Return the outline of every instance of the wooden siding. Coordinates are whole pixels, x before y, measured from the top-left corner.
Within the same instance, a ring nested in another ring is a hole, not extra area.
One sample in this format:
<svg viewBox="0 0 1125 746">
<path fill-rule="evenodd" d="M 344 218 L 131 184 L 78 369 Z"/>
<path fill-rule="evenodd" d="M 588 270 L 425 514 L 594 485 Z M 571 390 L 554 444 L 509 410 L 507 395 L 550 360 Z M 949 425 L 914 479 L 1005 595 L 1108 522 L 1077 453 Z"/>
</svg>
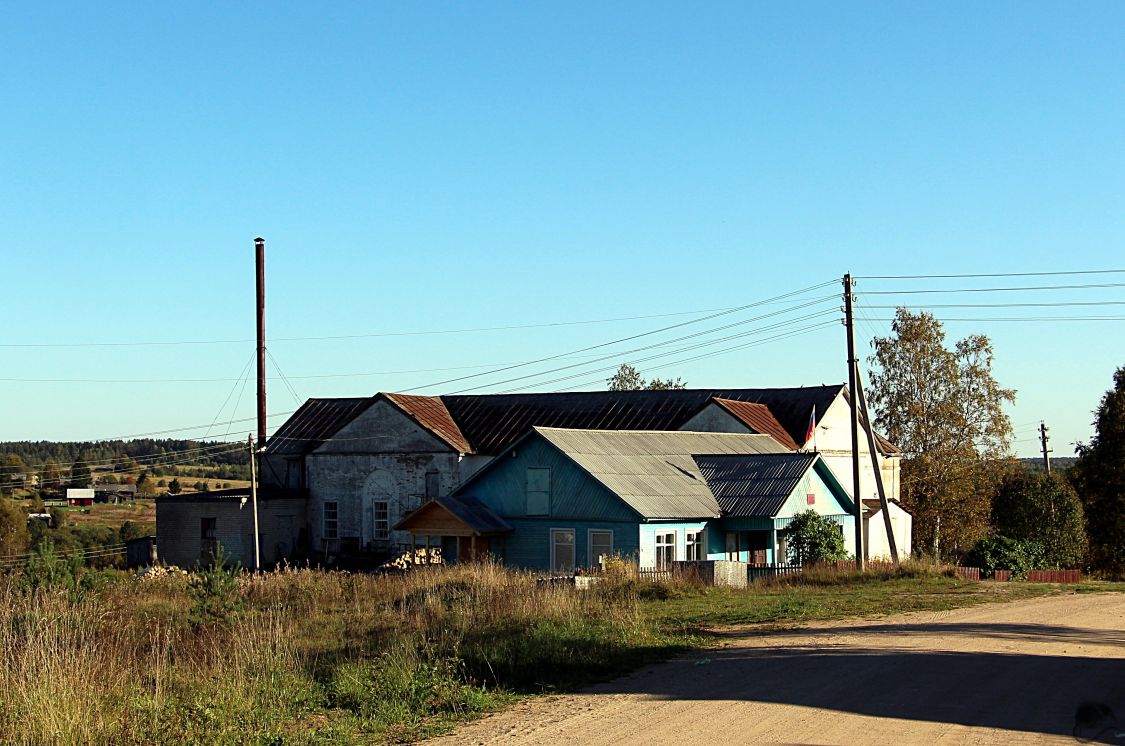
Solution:
<svg viewBox="0 0 1125 746">
<path fill-rule="evenodd" d="M 527 472 L 528 467 L 550 468 L 550 503 L 545 518 L 586 521 L 637 521 L 637 515 L 621 500 L 548 443 L 538 437 L 531 437 L 516 445 L 514 459 L 510 452 L 497 457 L 497 462 L 464 489 L 462 493 L 476 498 L 504 518 L 518 518 L 527 516 L 526 504 Z"/>
<path fill-rule="evenodd" d="M 635 559 L 639 553 L 637 523 L 531 517 L 519 519 L 509 519 L 515 530 L 503 537 L 503 559 L 506 564 L 532 569 L 551 570 L 551 529 L 571 529 L 575 530 L 576 562 L 577 567 L 588 567 L 597 563 L 590 557 L 589 538 L 589 529 L 613 531 L 613 549 L 615 554 Z"/>
</svg>

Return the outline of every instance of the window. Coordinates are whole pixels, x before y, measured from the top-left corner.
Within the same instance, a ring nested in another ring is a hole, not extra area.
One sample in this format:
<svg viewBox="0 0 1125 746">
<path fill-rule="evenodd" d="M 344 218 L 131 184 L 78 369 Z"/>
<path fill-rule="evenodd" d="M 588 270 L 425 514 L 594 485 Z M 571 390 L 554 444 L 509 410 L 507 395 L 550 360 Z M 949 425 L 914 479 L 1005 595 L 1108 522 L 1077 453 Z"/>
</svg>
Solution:
<svg viewBox="0 0 1125 746">
<path fill-rule="evenodd" d="M 324 503 L 323 516 L 323 534 L 325 539 L 338 539 L 338 501 L 327 501 Z"/>
<path fill-rule="evenodd" d="M 212 560 L 218 549 L 219 543 L 217 537 L 217 518 L 213 517 L 201 517 L 201 524 L 200 561 L 205 564 L 209 564 Z"/>
<path fill-rule="evenodd" d="M 375 501 L 373 504 L 374 526 L 373 536 L 375 540 L 384 540 L 389 539 L 390 535 L 389 516 L 389 501 Z"/>
<path fill-rule="evenodd" d="M 590 530 L 588 533 L 590 565 L 595 565 L 599 564 L 602 558 L 613 554 L 613 530 Z"/>
<path fill-rule="evenodd" d="M 676 551 L 676 531 L 656 533 L 655 539 L 656 566 L 661 569 L 665 569 L 670 568 L 673 561 L 675 561 Z"/>
<path fill-rule="evenodd" d="M 575 568 L 575 531 L 571 529 L 551 529 L 551 565 L 553 570 L 569 572 Z"/>
<path fill-rule="evenodd" d="M 424 495 L 427 500 L 432 500 L 439 496 L 440 486 L 440 475 L 437 471 L 426 472 L 425 479 L 425 490 Z"/>
<path fill-rule="evenodd" d="M 686 548 L 685 559 L 689 561 L 698 561 L 703 559 L 703 548 L 704 538 L 702 530 L 701 530 L 686 533 Z"/>
<path fill-rule="evenodd" d="M 526 509 L 526 515 L 548 515 L 550 508 L 551 473 L 549 468 L 535 467 L 529 467 L 527 470 L 526 493 L 527 502 Z"/>
</svg>

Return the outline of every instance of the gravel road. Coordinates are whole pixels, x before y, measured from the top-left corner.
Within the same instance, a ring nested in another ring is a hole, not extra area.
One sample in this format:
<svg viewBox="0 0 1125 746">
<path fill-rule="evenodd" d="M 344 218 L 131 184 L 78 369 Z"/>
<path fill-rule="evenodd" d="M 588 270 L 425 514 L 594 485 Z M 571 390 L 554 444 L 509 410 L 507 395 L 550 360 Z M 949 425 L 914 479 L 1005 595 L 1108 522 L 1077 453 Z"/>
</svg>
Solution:
<svg viewBox="0 0 1125 746">
<path fill-rule="evenodd" d="M 818 623 L 779 631 L 748 628 L 727 631 L 722 646 L 651 667 L 576 694 L 532 699 L 427 743 L 438 744 L 718 744 L 798 743 L 803 744 L 988 744 L 1073 743 L 1076 706 L 1087 700 L 1102 702 L 1116 712 L 1122 727 L 1108 729 L 1095 738 L 1098 742 L 1125 744 L 1125 668 L 1125 593 L 1063 595 L 935 613 L 914 613 L 877 620 Z"/>
</svg>

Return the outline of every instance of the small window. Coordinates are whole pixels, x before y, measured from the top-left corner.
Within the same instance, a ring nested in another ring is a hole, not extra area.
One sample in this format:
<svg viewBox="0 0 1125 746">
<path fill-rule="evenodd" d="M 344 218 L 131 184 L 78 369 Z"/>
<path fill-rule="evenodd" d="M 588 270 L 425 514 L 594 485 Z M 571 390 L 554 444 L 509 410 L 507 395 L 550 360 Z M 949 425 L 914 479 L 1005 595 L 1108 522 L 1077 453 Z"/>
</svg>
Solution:
<svg viewBox="0 0 1125 746">
<path fill-rule="evenodd" d="M 201 517 L 201 526 L 200 561 L 204 564 L 210 564 L 218 550 L 219 544 L 217 536 L 217 518 L 213 517 Z"/>
<path fill-rule="evenodd" d="M 389 539 L 390 535 L 389 508 L 389 501 L 376 501 L 373 503 L 374 523 L 374 528 L 373 535 L 376 540 L 384 540 Z"/>
<path fill-rule="evenodd" d="M 437 471 L 426 472 L 425 479 L 425 499 L 430 500 L 434 499 L 439 496 L 440 486 L 440 475 Z"/>
<path fill-rule="evenodd" d="M 323 518 L 323 534 L 325 539 L 338 539 L 338 501 L 327 501 L 324 503 Z"/>
<path fill-rule="evenodd" d="M 613 554 L 613 530 L 590 530 L 588 535 L 589 541 L 589 556 L 591 565 L 596 565 L 600 563 L 603 557 L 607 557 Z"/>
<path fill-rule="evenodd" d="M 552 569 L 556 571 L 570 572 L 574 570 L 575 564 L 575 531 L 571 529 L 551 529 L 551 561 Z"/>
<path fill-rule="evenodd" d="M 656 566 L 661 569 L 669 569 L 675 560 L 676 538 L 676 531 L 657 533 L 655 537 Z"/>
<path fill-rule="evenodd" d="M 690 532 L 686 534 L 686 547 L 685 559 L 689 561 L 698 561 L 703 559 L 703 544 L 704 538 L 702 529 L 698 531 Z"/>
<path fill-rule="evenodd" d="M 548 515 L 550 511 L 551 472 L 549 468 L 535 467 L 528 467 L 526 478 L 526 515 Z"/>
</svg>

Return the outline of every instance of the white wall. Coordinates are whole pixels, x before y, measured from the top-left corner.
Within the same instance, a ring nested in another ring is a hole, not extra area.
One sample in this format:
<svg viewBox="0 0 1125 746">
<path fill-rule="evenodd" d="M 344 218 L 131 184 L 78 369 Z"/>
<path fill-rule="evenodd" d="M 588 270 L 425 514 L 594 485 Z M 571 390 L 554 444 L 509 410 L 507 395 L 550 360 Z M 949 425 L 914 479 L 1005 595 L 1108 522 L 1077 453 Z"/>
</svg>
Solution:
<svg viewBox="0 0 1125 746">
<path fill-rule="evenodd" d="M 826 412 L 818 416 L 815 440 L 816 448 L 839 481 L 850 495 L 853 491 L 850 409 L 844 397 L 840 395 L 832 404 Z M 878 498 L 874 469 L 871 464 L 866 436 L 861 428 L 860 433 L 860 499 Z M 900 457 L 878 455 L 885 493 L 888 500 L 898 499 L 900 490 Z"/>
<path fill-rule="evenodd" d="M 864 518 L 864 530 L 865 556 L 869 559 L 890 559 L 891 555 L 883 515 L 880 511 Z M 912 516 L 895 503 L 890 503 L 889 507 L 896 544 L 900 560 L 909 557 L 911 552 Z"/>
</svg>

